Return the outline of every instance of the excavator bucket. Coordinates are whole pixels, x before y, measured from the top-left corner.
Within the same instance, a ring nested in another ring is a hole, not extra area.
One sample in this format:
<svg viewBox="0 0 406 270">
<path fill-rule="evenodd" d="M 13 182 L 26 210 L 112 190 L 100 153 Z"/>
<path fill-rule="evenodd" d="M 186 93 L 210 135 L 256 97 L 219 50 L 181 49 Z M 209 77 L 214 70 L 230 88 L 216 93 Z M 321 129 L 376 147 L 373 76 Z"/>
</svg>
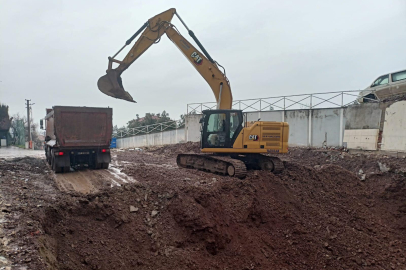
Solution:
<svg viewBox="0 0 406 270">
<path fill-rule="evenodd" d="M 124 90 L 122 83 L 122 81 L 120 75 L 116 70 L 112 69 L 107 71 L 107 74 L 99 78 L 97 85 L 98 85 L 99 90 L 103 93 L 107 95 L 118 99 L 122 99 L 128 101 L 136 103 L 132 97 L 128 92 Z"/>
</svg>

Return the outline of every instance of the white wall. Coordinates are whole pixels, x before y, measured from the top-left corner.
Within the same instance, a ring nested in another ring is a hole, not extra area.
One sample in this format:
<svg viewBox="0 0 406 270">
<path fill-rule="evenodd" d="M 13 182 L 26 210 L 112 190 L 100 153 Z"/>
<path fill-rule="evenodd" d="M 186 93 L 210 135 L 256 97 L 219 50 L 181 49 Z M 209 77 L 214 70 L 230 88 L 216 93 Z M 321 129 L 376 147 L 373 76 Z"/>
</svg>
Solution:
<svg viewBox="0 0 406 270">
<path fill-rule="evenodd" d="M 382 137 L 382 142 L 381 149 L 391 151 L 406 151 L 406 101 L 401 101 L 393 104 L 386 109 L 385 116 L 384 127 Z"/>
<path fill-rule="evenodd" d="M 174 144 L 182 142 L 185 142 L 185 128 L 180 129 L 149 134 L 143 135 L 134 136 L 125 138 L 117 138 L 117 148 L 128 148 L 148 146 L 155 146 L 167 144 Z"/>
<path fill-rule="evenodd" d="M 383 112 L 385 113 L 385 120 L 383 129 L 382 150 L 401 151 L 406 151 L 406 101 L 402 101 L 393 104 L 387 108 L 385 112 L 384 105 L 373 103 L 367 103 L 360 105 L 355 105 L 345 108 L 330 108 L 326 109 L 274 111 L 250 112 L 246 113 L 247 121 L 255 121 L 261 118 L 261 121 L 284 121 L 289 123 L 289 146 L 305 146 L 322 147 L 323 145 L 332 146 L 342 146 L 344 134 L 344 130 L 358 130 L 373 129 L 377 130 L 381 129 L 381 120 Z M 127 138 L 117 139 L 117 147 L 122 148 L 137 147 L 155 145 L 172 144 L 184 141 L 200 142 L 200 125 L 199 121 L 203 115 L 187 115 L 185 121 L 185 129 L 181 129 L 146 135 L 135 136 Z"/>
<path fill-rule="evenodd" d="M 203 116 L 200 114 L 193 114 L 195 115 L 190 115 L 186 116 L 185 122 L 185 126 L 186 138 L 185 136 L 186 141 L 197 142 L 199 142 L 201 134 L 200 130 L 201 124 L 200 125 L 200 120 Z"/>
<path fill-rule="evenodd" d="M 345 130 L 344 138 L 344 142 L 348 143 L 347 144 L 347 148 L 350 149 L 373 150 L 377 150 L 378 148 L 378 143 L 379 129 L 352 129 L 350 130 Z"/>
<path fill-rule="evenodd" d="M 260 118 L 260 121 L 283 121 L 289 123 L 289 146 L 310 146 L 314 147 L 331 146 L 342 146 L 344 131 L 346 126 L 352 127 L 367 122 L 369 126 L 379 126 L 381 118 L 381 109 L 375 104 L 371 103 L 358 106 L 354 106 L 347 108 L 338 108 L 316 109 L 310 110 L 306 109 L 298 110 L 249 112 L 245 113 L 246 121 L 256 121 Z M 199 121 L 202 115 L 190 115 L 186 117 L 187 141 L 191 141 L 196 142 L 200 141 L 200 125 Z"/>
</svg>

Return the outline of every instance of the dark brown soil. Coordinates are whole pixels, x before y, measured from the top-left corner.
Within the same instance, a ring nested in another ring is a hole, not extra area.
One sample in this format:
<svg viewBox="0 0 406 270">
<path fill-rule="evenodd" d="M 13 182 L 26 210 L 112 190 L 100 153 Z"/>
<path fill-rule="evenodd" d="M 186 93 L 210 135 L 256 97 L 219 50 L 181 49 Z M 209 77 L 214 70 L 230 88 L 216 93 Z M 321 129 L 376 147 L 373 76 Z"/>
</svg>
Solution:
<svg viewBox="0 0 406 270">
<path fill-rule="evenodd" d="M 43 234 L 43 227 L 39 218 L 38 214 L 42 212 L 47 208 L 58 203 L 59 192 L 50 174 L 50 171 L 44 160 L 36 158 L 18 158 L 11 160 L 4 160 L 0 159 L 0 198 L 1 215 L 0 236 L 1 241 L 0 250 L 0 255 L 9 260 L 13 265 L 15 269 L 26 269 L 18 267 L 24 265 L 29 265 L 28 269 L 45 269 L 42 262 L 42 259 L 38 251 L 38 243 L 37 239 Z M 7 264 L 2 263 L 0 266 L 5 267 Z"/>
<path fill-rule="evenodd" d="M 144 148 L 144 150 L 154 154 L 156 155 L 171 156 L 175 156 L 182 153 L 200 153 L 200 147 L 199 143 L 188 142 L 186 143 L 178 144 L 168 145 L 164 147 L 148 147 Z"/>
<path fill-rule="evenodd" d="M 189 143 L 139 151 L 116 152 L 116 159 L 124 173 L 133 177 L 139 183 L 106 189 L 88 196 L 60 192 L 54 189 L 42 167 L 37 172 L 48 185 L 48 192 L 39 199 L 35 192 L 23 198 L 7 184 L 7 196 L 25 202 L 27 207 L 20 217 L 25 216 L 34 223 L 34 233 L 24 245 L 31 251 L 23 259 L 32 259 L 25 263 L 31 269 L 322 269 L 406 269 L 406 159 L 370 155 L 353 155 L 337 151 L 310 149 L 292 149 L 290 154 L 282 156 L 287 169 L 280 175 L 262 171 L 250 171 L 246 179 L 240 180 L 187 169 L 181 169 L 176 166 L 176 154 L 182 152 L 198 152 L 198 144 Z M 27 168 L 20 162 L 8 162 L 6 166 L 11 166 L 21 174 Z M 382 172 L 378 163 L 384 164 L 389 171 Z M 46 207 L 34 207 L 40 199 Z M 23 231 L 29 225 L 21 224 Z M 59 199 L 56 203 L 52 194 Z M 36 186 L 29 186 L 29 191 Z"/>
</svg>

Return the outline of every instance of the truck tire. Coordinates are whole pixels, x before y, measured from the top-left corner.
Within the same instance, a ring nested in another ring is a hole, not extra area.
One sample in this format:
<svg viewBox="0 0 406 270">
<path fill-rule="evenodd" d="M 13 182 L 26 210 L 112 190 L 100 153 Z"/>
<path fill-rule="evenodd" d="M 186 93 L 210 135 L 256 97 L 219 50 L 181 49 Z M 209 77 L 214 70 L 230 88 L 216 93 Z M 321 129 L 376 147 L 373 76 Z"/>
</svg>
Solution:
<svg viewBox="0 0 406 270">
<path fill-rule="evenodd" d="M 63 167 L 63 172 L 65 173 L 70 172 L 70 166 L 67 166 Z"/>
<path fill-rule="evenodd" d="M 109 163 L 102 163 L 102 168 L 104 169 L 108 169 L 109 167 Z"/>
<path fill-rule="evenodd" d="M 94 169 L 101 169 L 102 167 L 102 163 L 98 163 L 96 162 L 94 166 Z"/>
</svg>

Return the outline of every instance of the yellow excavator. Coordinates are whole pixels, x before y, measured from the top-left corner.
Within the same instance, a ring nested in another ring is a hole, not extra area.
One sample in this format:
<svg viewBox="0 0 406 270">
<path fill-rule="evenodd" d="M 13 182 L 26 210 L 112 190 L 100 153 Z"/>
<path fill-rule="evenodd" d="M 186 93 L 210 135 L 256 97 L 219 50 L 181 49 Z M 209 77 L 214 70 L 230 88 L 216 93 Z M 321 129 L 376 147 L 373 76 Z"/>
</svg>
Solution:
<svg viewBox="0 0 406 270">
<path fill-rule="evenodd" d="M 244 116 L 242 110 L 232 110 L 232 104 L 233 100 L 229 81 L 226 76 L 224 68 L 212 58 L 194 34 L 186 25 L 174 8 L 172 8 L 148 20 L 125 44 L 113 57 L 109 57 L 107 73 L 98 80 L 98 87 L 100 91 L 107 95 L 128 101 L 135 102 L 130 94 L 124 90 L 120 75 L 152 45 L 158 42 L 164 33 L 184 55 L 211 87 L 216 99 L 217 105 L 216 110 L 205 110 L 200 121 L 202 125 L 201 134 L 201 154 L 178 154 L 177 163 L 180 167 L 197 169 L 240 178 L 245 178 L 247 169 L 269 170 L 277 174 L 284 169 L 283 163 L 279 158 L 265 154 L 288 153 L 288 145 L 289 125 L 285 122 L 256 121 L 252 122 L 244 121 Z M 171 22 L 175 14 L 187 30 L 189 34 L 201 50 L 197 50 L 192 44 L 183 37 Z M 141 33 L 141 35 L 122 61 L 114 58 Z M 118 67 L 113 69 L 113 63 L 117 63 Z"/>
</svg>

